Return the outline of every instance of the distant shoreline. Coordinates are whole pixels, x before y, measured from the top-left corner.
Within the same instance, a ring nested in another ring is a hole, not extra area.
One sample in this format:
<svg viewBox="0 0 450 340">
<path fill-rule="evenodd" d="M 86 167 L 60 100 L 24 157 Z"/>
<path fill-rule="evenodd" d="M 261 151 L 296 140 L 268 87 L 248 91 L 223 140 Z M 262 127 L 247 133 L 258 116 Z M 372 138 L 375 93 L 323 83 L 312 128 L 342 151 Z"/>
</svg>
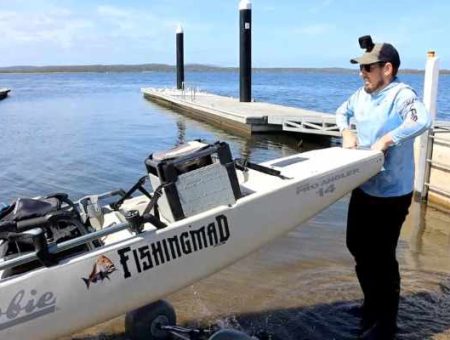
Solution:
<svg viewBox="0 0 450 340">
<path fill-rule="evenodd" d="M 141 64 L 137 65 L 79 65 L 57 66 L 22 66 L 0 67 L 0 73 L 106 73 L 110 72 L 114 73 L 125 72 L 175 72 L 176 68 L 172 65 L 160 64 Z M 253 72 L 280 72 L 325 73 L 348 74 L 357 73 L 357 69 L 341 68 L 336 67 L 314 68 L 286 67 L 269 67 L 265 68 L 253 68 Z M 238 67 L 225 67 L 196 64 L 189 64 L 185 66 L 185 72 L 238 72 Z M 400 69 L 400 74 L 423 74 L 425 70 L 411 69 Z M 450 70 L 440 70 L 440 74 L 450 74 Z"/>
</svg>

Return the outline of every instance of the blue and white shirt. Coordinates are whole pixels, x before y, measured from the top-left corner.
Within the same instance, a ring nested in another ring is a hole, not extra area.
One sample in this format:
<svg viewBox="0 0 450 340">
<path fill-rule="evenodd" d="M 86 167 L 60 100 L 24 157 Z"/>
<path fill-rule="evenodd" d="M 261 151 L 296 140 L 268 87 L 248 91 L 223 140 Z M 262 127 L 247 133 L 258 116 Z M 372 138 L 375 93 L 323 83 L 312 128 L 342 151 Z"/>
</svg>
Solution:
<svg viewBox="0 0 450 340">
<path fill-rule="evenodd" d="M 414 184 L 414 152 L 413 148 L 414 138 L 422 133 L 431 126 L 431 118 L 424 106 L 418 99 L 414 90 L 409 85 L 399 82 L 397 78 L 381 90 L 375 93 L 369 94 L 362 87 L 336 110 L 336 122 L 341 131 L 345 128 L 349 128 L 351 124 L 355 124 L 359 146 L 370 148 L 376 141 L 389 132 L 393 138 L 394 144 L 388 148 L 385 154 L 384 170 L 363 184 L 360 188 L 369 195 L 380 197 L 388 197 L 401 196 L 412 192 Z"/>
</svg>

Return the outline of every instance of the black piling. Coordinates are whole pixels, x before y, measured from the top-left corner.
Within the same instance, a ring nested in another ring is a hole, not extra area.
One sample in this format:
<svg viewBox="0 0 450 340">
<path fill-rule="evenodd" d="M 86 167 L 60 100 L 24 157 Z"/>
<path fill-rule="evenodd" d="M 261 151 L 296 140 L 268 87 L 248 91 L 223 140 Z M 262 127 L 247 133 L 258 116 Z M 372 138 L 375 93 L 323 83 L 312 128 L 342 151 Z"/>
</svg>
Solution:
<svg viewBox="0 0 450 340">
<path fill-rule="evenodd" d="M 251 4 L 250 0 L 241 0 L 239 5 L 240 17 L 240 102 L 251 102 Z"/>
<path fill-rule="evenodd" d="M 176 35 L 176 59 L 177 63 L 176 67 L 177 71 L 177 89 L 182 89 L 184 85 L 184 34 L 181 26 L 180 24 L 177 28 Z"/>
</svg>

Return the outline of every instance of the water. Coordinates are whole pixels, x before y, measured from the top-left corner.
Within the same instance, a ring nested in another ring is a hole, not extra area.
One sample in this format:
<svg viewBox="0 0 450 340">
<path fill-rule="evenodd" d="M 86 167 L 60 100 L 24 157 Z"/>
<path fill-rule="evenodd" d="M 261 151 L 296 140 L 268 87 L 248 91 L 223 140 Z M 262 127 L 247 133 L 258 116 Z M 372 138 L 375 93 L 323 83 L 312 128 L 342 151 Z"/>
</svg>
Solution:
<svg viewBox="0 0 450 340">
<path fill-rule="evenodd" d="M 148 73 L 98 74 L 0 74 L 0 85 L 12 88 L 11 96 L 0 102 L 1 131 L 0 136 L 0 201 L 8 202 L 17 197 L 42 195 L 54 192 L 67 192 L 74 200 L 88 193 L 100 193 L 119 187 L 128 188 L 145 173 L 144 160 L 153 151 L 167 149 L 185 140 L 198 138 L 229 141 L 235 157 L 249 156 L 252 161 L 258 162 L 320 146 L 313 140 L 302 144 L 300 135 L 258 135 L 250 137 L 237 136 L 158 106 L 144 99 L 140 92 L 140 87 L 161 87 L 174 85 L 173 73 Z M 295 230 L 234 265 L 169 297 L 177 309 L 179 321 L 184 324 L 201 325 L 217 324 L 242 329 L 248 332 L 271 334 L 273 339 L 350 339 L 356 336 L 358 322 L 350 311 L 360 302 L 361 294 L 353 272 L 353 262 L 345 248 L 345 221 L 347 202 L 345 198 Z M 450 240 L 449 215 L 434 209 L 414 205 L 403 231 L 399 247 L 399 256 L 403 280 L 399 339 L 450 339 Z M 253 95 L 257 100 L 327 112 L 331 112 L 361 84 L 356 75 L 258 72 L 254 74 Z M 187 74 L 190 83 L 204 90 L 227 96 L 238 97 L 237 74 L 229 72 Z M 441 76 L 438 103 L 438 119 L 450 120 L 450 76 Z M 108 333 L 113 338 L 123 339 L 123 322 L 121 318 L 79 334 L 76 338 L 87 338 L 89 334 Z M 424 77 L 418 75 L 404 75 L 402 79 L 420 91 Z"/>
<path fill-rule="evenodd" d="M 166 73 L 142 73 L 138 74 L 73 74 L 5 75 L 0 81 L 13 88 L 12 96 L 1 102 L 0 112 L 2 125 L 0 162 L 4 165 L 0 171 L 0 196 L 4 201 L 20 196 L 32 196 L 55 191 L 69 192 L 75 198 L 91 192 L 100 192 L 118 187 L 128 187 L 144 173 L 144 160 L 153 151 L 169 148 L 182 141 L 197 138 L 212 140 L 220 139 L 229 141 L 236 156 L 250 154 L 252 160 L 259 161 L 294 152 L 285 142 L 279 142 L 274 138 L 255 137 L 243 139 L 186 118 L 146 101 L 140 92 L 141 86 L 169 86 L 172 82 L 173 75 Z M 217 84 L 211 88 L 232 91 L 230 73 L 215 75 L 224 77 L 226 86 Z M 206 83 L 212 74 L 205 74 L 203 79 Z"/>
<path fill-rule="evenodd" d="M 243 139 L 194 121 L 159 107 L 143 99 L 139 88 L 149 86 L 158 87 L 173 86 L 174 74 L 150 72 L 146 73 L 89 73 L 67 74 L 0 74 L 0 84 L 13 89 L 10 97 L 0 103 L 1 126 L 0 143 L 0 161 L 3 166 L 0 171 L 0 201 L 9 200 L 19 196 L 31 196 L 54 191 L 65 191 L 78 198 L 88 192 L 99 192 L 114 187 L 126 187 L 144 171 L 143 162 L 150 152 L 170 147 L 184 139 L 203 138 L 211 140 L 222 139 L 230 142 L 235 155 L 249 155 L 253 161 L 261 161 L 297 151 L 295 145 L 301 137 L 281 138 L 253 137 L 249 139 Z M 259 101 L 265 101 L 332 113 L 360 84 L 358 76 L 349 74 L 256 72 L 254 76 L 254 97 Z M 188 82 L 204 90 L 228 96 L 238 97 L 237 74 L 232 72 L 187 73 Z M 441 76 L 437 118 L 450 120 L 450 76 Z M 423 86 L 423 77 L 419 75 L 403 75 L 404 81 L 420 90 Z"/>
</svg>

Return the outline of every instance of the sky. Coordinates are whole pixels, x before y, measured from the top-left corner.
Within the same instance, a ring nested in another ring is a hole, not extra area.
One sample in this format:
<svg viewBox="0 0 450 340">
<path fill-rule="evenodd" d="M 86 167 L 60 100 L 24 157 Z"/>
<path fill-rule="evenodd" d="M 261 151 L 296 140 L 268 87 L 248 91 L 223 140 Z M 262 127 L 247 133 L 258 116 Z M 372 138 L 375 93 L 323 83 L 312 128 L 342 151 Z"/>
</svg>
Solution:
<svg viewBox="0 0 450 340">
<path fill-rule="evenodd" d="M 175 33 L 178 23 L 184 27 L 185 64 L 193 63 L 233 67 L 239 65 L 239 0 L 103 0 L 0 0 L 0 66 L 34 65 L 137 64 L 152 63 L 175 64 Z M 398 49 L 402 60 L 402 67 L 424 69 L 427 50 L 435 50 L 440 60 L 441 68 L 450 69 L 450 0 L 375 0 L 252 0 L 252 67 L 355 67 L 349 64 L 349 59 L 362 54 L 357 41 L 359 36 L 370 34 L 376 42 L 390 42 Z"/>
</svg>

